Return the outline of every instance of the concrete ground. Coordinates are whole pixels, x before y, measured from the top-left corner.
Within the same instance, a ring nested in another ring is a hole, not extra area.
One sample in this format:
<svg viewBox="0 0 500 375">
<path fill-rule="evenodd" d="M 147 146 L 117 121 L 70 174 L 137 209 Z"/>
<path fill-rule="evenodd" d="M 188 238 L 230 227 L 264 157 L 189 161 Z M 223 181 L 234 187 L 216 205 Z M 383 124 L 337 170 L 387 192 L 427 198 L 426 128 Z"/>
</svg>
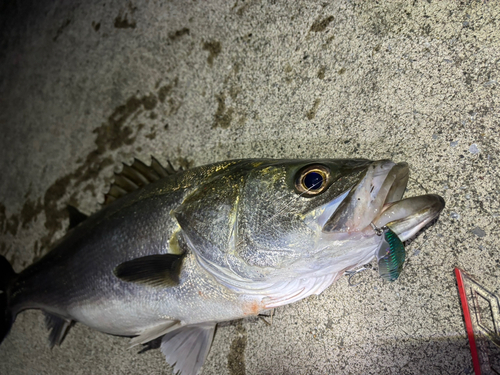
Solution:
<svg viewBox="0 0 500 375">
<path fill-rule="evenodd" d="M 500 75 L 500 3 L 493 1 L 330 1 L 110 1 L 84 0 L 48 1 L 20 0 L 0 3 L 0 169 L 0 252 L 20 271 L 49 250 L 50 244 L 63 234 L 68 222 L 65 207 L 69 202 L 88 214 L 97 211 L 115 170 L 134 157 L 149 161 L 149 155 L 187 167 L 233 158 L 389 158 L 410 163 L 411 175 L 407 197 L 428 192 L 443 195 L 447 204 L 439 221 L 407 247 L 408 259 L 401 277 L 394 283 L 385 283 L 372 270 L 357 276 L 361 284 L 350 288 L 345 277 L 318 296 L 276 310 L 271 327 L 258 318 L 220 325 L 203 374 L 472 374 L 472 365 L 453 270 L 456 265 L 468 271 L 493 292 L 500 293 L 499 167 Z M 60 348 L 49 349 L 42 314 L 35 310 L 20 314 L 10 334 L 0 348 L 0 374 L 171 374 L 159 349 L 139 354 L 137 348 L 128 349 L 128 339 L 105 335 L 76 323 Z"/>
</svg>

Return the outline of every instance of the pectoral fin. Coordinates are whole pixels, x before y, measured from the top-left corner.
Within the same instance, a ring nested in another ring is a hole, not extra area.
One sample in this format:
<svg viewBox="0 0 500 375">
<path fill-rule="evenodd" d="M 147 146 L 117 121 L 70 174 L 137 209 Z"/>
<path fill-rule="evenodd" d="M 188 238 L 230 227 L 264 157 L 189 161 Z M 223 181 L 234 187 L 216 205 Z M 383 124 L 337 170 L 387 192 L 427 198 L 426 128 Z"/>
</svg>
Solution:
<svg viewBox="0 0 500 375">
<path fill-rule="evenodd" d="M 209 352 L 214 336 L 216 323 L 203 323 L 198 325 L 185 326 L 170 332 L 163 337 L 161 345 L 161 351 L 165 356 L 168 363 L 174 367 L 173 373 L 183 375 L 194 375 L 198 374 Z"/>
<path fill-rule="evenodd" d="M 182 264 L 183 255 L 173 254 L 157 254 L 134 259 L 120 264 L 113 271 L 115 276 L 124 281 L 158 287 L 169 287 L 178 285 L 179 281 L 179 276 Z"/>
</svg>

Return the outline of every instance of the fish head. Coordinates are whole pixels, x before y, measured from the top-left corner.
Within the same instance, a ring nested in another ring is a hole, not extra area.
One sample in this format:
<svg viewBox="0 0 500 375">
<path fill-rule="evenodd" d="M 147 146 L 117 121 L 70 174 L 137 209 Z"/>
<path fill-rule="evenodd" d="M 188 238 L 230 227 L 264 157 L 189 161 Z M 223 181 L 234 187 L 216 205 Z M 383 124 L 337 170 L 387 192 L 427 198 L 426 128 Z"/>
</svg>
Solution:
<svg viewBox="0 0 500 375">
<path fill-rule="evenodd" d="M 368 262 L 373 258 L 381 241 L 380 234 L 374 228 L 388 227 L 403 241 L 413 236 L 425 225 L 439 215 L 444 206 L 444 200 L 435 194 L 402 199 L 408 180 L 408 165 L 384 160 L 375 162 L 359 159 L 322 159 L 318 160 L 266 160 L 249 162 L 224 171 L 199 188 L 203 197 L 193 198 L 177 212 L 177 217 L 189 243 L 203 265 L 213 273 L 231 284 L 230 279 L 261 281 L 308 277 L 322 278 L 326 275 L 333 275 Z"/>
</svg>

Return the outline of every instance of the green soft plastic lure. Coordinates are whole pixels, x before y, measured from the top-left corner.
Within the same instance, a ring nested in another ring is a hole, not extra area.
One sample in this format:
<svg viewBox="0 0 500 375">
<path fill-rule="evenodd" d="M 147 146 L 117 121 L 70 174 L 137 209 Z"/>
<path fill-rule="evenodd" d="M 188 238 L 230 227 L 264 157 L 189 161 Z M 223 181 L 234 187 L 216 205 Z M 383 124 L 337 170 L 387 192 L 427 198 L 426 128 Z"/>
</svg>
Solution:
<svg viewBox="0 0 500 375">
<path fill-rule="evenodd" d="M 382 238 L 380 245 L 377 251 L 377 255 L 379 274 L 383 279 L 390 281 L 395 281 L 399 276 L 402 270 L 405 259 L 405 249 L 403 243 L 393 231 L 387 227 L 382 227 L 379 231 Z"/>
</svg>

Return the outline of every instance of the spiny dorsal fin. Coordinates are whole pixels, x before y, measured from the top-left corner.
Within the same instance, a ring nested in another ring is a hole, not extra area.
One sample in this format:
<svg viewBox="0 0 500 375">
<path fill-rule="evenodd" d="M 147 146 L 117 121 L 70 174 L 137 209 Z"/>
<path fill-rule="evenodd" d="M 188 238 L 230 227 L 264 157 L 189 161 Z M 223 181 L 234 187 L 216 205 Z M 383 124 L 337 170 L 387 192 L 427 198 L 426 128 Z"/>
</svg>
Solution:
<svg viewBox="0 0 500 375">
<path fill-rule="evenodd" d="M 60 346 L 65 337 L 68 330 L 72 324 L 72 320 L 67 320 L 58 316 L 44 312 L 45 316 L 45 321 L 47 329 L 50 330 L 49 339 L 51 349 L 56 345 Z"/>
<path fill-rule="evenodd" d="M 123 170 L 119 173 L 115 173 L 115 177 L 114 181 L 105 197 L 104 205 L 109 204 L 119 198 L 150 183 L 154 182 L 160 179 L 176 173 L 183 169 L 175 170 L 169 160 L 166 167 L 164 167 L 152 156 L 150 166 L 148 166 L 138 159 L 134 159 L 134 162 L 130 165 L 123 163 Z"/>
<path fill-rule="evenodd" d="M 69 228 L 67 229 L 71 229 L 75 227 L 88 218 L 88 215 L 85 214 L 79 211 L 76 207 L 69 205 L 67 205 L 67 209 L 69 216 Z"/>
<path fill-rule="evenodd" d="M 183 255 L 173 254 L 156 254 L 134 259 L 120 264 L 113 271 L 115 276 L 124 281 L 158 287 L 168 287 L 178 285 L 180 272 L 182 263 Z"/>
</svg>

